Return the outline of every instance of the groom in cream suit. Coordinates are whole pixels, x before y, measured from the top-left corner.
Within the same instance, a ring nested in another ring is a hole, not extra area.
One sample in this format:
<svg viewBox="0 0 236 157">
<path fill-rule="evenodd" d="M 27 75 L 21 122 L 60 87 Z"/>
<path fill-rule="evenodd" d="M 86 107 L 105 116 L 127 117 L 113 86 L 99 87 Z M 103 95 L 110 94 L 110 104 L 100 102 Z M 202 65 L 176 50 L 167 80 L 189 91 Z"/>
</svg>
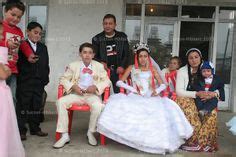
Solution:
<svg viewBox="0 0 236 157">
<path fill-rule="evenodd" d="M 61 148 L 67 143 L 69 143 L 70 139 L 68 132 L 68 114 L 67 109 L 70 108 L 72 103 L 82 104 L 86 103 L 90 106 L 91 110 L 88 132 L 87 133 L 88 141 L 90 145 L 97 145 L 97 141 L 93 134 L 96 130 L 96 126 L 97 120 L 104 106 L 100 97 L 103 92 L 105 88 L 111 85 L 111 83 L 103 66 L 103 65 L 96 61 L 92 60 L 95 54 L 93 48 L 92 44 L 88 43 L 84 43 L 79 47 L 80 55 L 82 61 L 77 61 L 70 64 L 67 69 L 63 76 L 60 78 L 60 82 L 64 87 L 67 95 L 59 99 L 56 103 L 58 114 L 57 130 L 55 131 L 62 133 L 61 138 L 54 144 L 53 148 Z"/>
</svg>

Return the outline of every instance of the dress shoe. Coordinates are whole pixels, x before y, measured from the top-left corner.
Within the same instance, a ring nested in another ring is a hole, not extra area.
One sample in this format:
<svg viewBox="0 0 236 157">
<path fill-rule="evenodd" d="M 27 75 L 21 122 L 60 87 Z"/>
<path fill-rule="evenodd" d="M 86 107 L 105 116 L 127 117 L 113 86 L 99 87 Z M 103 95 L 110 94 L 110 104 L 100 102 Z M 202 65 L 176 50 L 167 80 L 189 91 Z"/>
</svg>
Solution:
<svg viewBox="0 0 236 157">
<path fill-rule="evenodd" d="M 26 134 L 20 134 L 21 140 L 24 141 L 27 139 Z"/>
<path fill-rule="evenodd" d="M 39 131 L 37 132 L 30 132 L 31 135 L 36 135 L 41 137 L 48 136 L 48 133 L 42 132 L 43 131 Z"/>
<path fill-rule="evenodd" d="M 97 141 L 96 138 L 95 138 L 93 133 L 92 132 L 88 132 L 87 134 L 88 142 L 90 145 L 95 146 L 97 145 Z"/>
<path fill-rule="evenodd" d="M 61 137 L 53 146 L 53 148 L 57 149 L 61 148 L 65 146 L 66 143 L 67 145 L 70 141 L 70 138 Z"/>
</svg>

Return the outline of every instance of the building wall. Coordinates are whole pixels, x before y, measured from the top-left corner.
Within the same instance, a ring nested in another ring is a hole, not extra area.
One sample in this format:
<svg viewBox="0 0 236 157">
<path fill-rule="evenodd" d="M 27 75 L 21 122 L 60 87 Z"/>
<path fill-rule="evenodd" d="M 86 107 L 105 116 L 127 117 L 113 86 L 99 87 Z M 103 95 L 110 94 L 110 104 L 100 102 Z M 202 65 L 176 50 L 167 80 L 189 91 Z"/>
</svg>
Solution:
<svg viewBox="0 0 236 157">
<path fill-rule="evenodd" d="M 56 99 L 58 81 L 59 77 L 63 74 L 65 67 L 71 62 L 77 59 L 78 55 L 78 49 L 80 44 L 86 41 L 90 42 L 92 37 L 96 34 L 102 31 L 102 18 L 106 13 L 110 13 L 114 14 L 117 18 L 117 29 L 120 30 L 122 29 L 124 6 L 123 2 L 132 3 L 142 2 L 142 0 L 49 0 L 21 0 L 28 5 L 31 4 L 37 5 L 44 4 L 48 5 L 48 13 L 47 44 L 49 53 L 50 61 L 50 66 L 51 70 L 50 75 L 50 82 L 46 89 L 48 93 L 48 97 L 47 101 L 55 101 Z M 236 0 L 145 0 L 146 3 L 172 4 L 193 5 L 209 5 L 232 6 L 236 6 Z M 230 102 L 232 111 L 236 112 L 236 68 L 233 68 L 232 75 L 232 85 L 231 98 Z M 235 48 L 234 50 L 232 67 L 236 67 L 236 59 Z M 24 21 L 27 23 L 27 17 Z M 234 33 L 236 33 L 236 29 L 234 29 Z M 236 46 L 236 40 L 234 39 L 235 44 Z M 26 12 L 27 15 L 27 9 Z"/>
<path fill-rule="evenodd" d="M 55 101 L 57 92 L 58 80 L 63 73 L 67 65 L 78 58 L 78 53 L 79 45 L 84 42 L 91 42 L 91 38 L 98 33 L 102 31 L 102 22 L 103 16 L 107 13 L 111 13 L 115 15 L 117 19 L 117 30 L 121 30 L 122 23 L 123 5 L 123 0 L 59 0 L 55 1 L 53 0 L 49 1 L 48 18 L 48 28 L 47 43 L 50 60 L 50 83 L 46 88 L 48 95 L 47 101 Z"/>
<path fill-rule="evenodd" d="M 146 3 L 156 4 L 154 3 L 163 4 L 173 4 L 190 5 L 203 5 L 201 6 L 207 5 L 211 5 L 216 6 L 214 5 L 227 6 L 234 6 L 236 5 L 236 1 L 234 0 L 145 0 Z M 143 1 L 141 0 L 126 0 L 129 2 L 134 3 L 132 2 L 137 2 L 141 3 Z"/>
<path fill-rule="evenodd" d="M 231 81 L 232 83 L 231 88 L 232 86 L 231 95 L 231 102 L 230 100 L 231 107 L 231 111 L 236 112 L 236 68 L 233 68 L 231 73 L 232 75 L 231 77 L 232 81 Z M 236 67 L 236 52 L 235 54 L 236 50 L 235 48 L 236 42 L 236 35 L 234 35 L 234 39 L 233 40 L 234 44 L 234 48 L 233 53 L 234 51 L 232 58 L 232 63 L 231 67 Z M 236 25 L 234 25 L 234 34 L 236 34 Z"/>
</svg>

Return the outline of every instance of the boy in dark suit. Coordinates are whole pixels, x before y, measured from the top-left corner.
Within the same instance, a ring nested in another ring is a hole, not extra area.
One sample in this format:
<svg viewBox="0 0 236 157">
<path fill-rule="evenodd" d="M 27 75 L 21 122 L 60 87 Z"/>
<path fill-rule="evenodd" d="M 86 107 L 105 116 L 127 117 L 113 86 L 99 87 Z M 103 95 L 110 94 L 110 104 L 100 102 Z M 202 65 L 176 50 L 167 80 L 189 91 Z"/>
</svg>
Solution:
<svg viewBox="0 0 236 157">
<path fill-rule="evenodd" d="M 203 63 L 200 69 L 201 70 L 202 78 L 200 81 L 196 83 L 195 87 L 196 91 L 209 91 L 215 92 L 215 96 L 214 98 L 204 101 L 200 99 L 202 98 L 197 97 L 196 100 L 196 104 L 199 111 L 200 117 L 202 117 L 207 114 L 210 114 L 212 110 L 216 109 L 217 108 L 218 100 L 223 101 L 225 100 L 224 84 L 219 77 L 214 74 L 214 70 L 213 66 L 211 62 L 206 61 L 206 62 Z M 215 91 L 219 90 L 216 93 Z"/>
<path fill-rule="evenodd" d="M 41 131 L 40 125 L 42 113 L 41 114 L 42 104 L 42 98 L 44 90 L 44 87 L 48 84 L 49 80 L 49 60 L 47 47 L 39 41 L 41 40 L 42 27 L 39 23 L 35 22 L 30 22 L 27 27 L 27 34 L 28 38 L 26 41 L 30 46 L 33 52 L 33 61 L 29 61 L 22 51 L 19 52 L 19 59 L 17 65 L 18 65 L 19 73 L 17 80 L 17 106 L 16 104 L 18 123 L 22 141 L 23 140 L 26 140 L 26 135 L 27 129 L 25 125 L 27 123 L 29 123 L 30 134 L 40 136 L 47 136 L 48 134 Z"/>
</svg>

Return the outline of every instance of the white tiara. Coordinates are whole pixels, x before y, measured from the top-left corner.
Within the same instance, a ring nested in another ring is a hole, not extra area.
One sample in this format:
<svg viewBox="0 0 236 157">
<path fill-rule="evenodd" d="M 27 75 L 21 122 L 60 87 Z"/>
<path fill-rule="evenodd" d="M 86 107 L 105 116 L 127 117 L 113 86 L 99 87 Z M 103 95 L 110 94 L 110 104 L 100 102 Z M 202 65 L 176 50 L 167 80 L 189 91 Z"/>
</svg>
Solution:
<svg viewBox="0 0 236 157">
<path fill-rule="evenodd" d="M 144 43 L 138 43 L 133 46 L 133 51 L 135 54 L 138 50 L 143 49 L 147 50 L 148 53 L 150 53 L 150 49 L 148 45 Z"/>
</svg>

